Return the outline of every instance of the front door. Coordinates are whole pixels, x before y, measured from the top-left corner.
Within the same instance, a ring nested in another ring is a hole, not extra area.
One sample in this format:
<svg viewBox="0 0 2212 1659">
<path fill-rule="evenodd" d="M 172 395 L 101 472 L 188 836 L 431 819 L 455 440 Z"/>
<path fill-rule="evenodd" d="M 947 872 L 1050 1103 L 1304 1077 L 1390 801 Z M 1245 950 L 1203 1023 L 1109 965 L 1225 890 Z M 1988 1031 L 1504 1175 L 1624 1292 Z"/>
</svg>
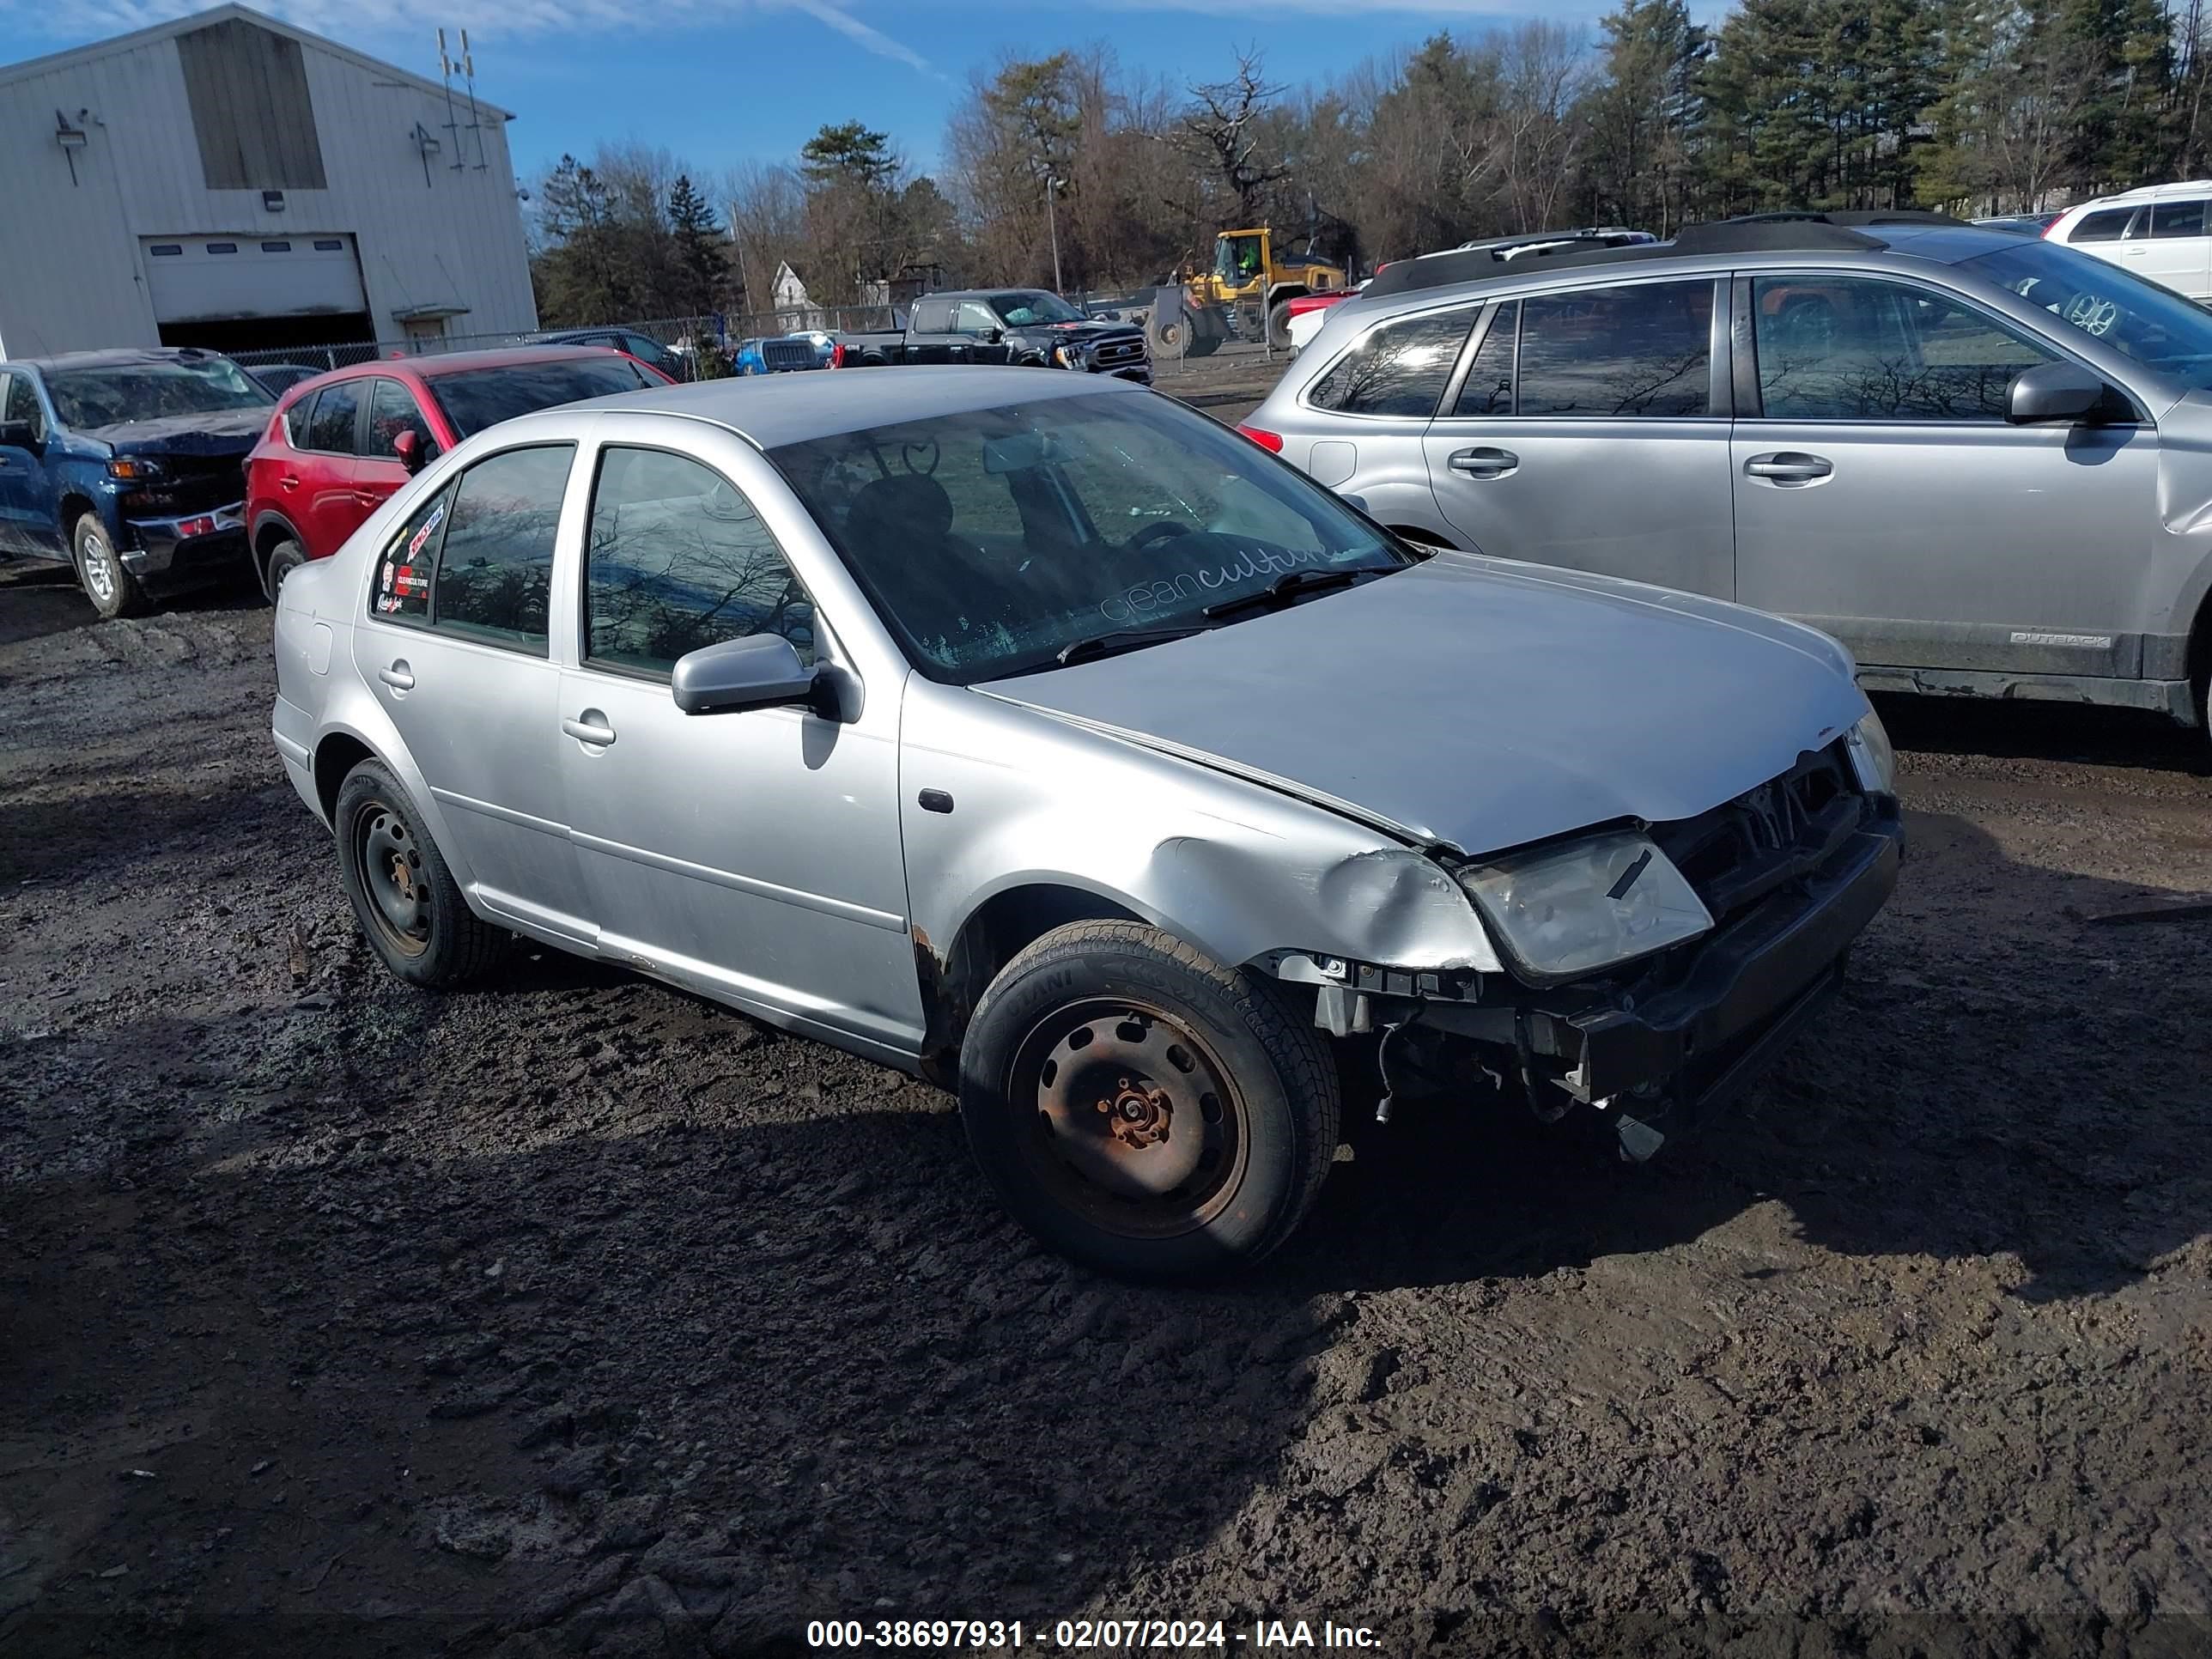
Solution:
<svg viewBox="0 0 2212 1659">
<path fill-rule="evenodd" d="M 1751 319 L 1760 404 L 1737 421 L 1733 443 L 1739 598 L 1745 604 L 1808 621 L 1844 640 L 1863 666 L 2128 677 L 2139 672 L 2139 641 L 2125 634 L 2127 607 L 2156 542 L 2156 431 L 2149 425 L 2014 427 L 2003 420 L 2008 382 L 2023 369 L 2058 358 L 2057 349 L 1962 300 L 1912 283 L 1828 274 L 1759 276 L 1738 283 Z"/>
<path fill-rule="evenodd" d="M 0 551 L 52 556 L 62 552 L 54 492 L 46 473 L 46 450 L 48 429 L 36 390 L 27 373 L 0 371 Z"/>
<path fill-rule="evenodd" d="M 869 685 L 848 722 L 792 707 L 687 716 L 672 701 L 669 674 L 678 657 L 708 644 L 764 633 L 781 633 L 808 661 L 833 655 L 809 598 L 742 489 L 699 460 L 659 450 L 609 445 L 599 451 L 581 586 L 580 665 L 560 676 L 561 763 L 569 814 L 605 957 L 632 959 L 718 998 L 908 1054 L 919 1051 L 922 1019 L 914 945 L 907 934 L 905 883 L 897 806 L 899 685 Z M 777 488 L 764 463 L 731 457 L 734 474 L 750 490 Z"/>
<path fill-rule="evenodd" d="M 1429 428 L 1424 444 L 1431 485 L 1446 520 L 1484 554 L 1592 571 L 1728 599 L 1735 593 L 1735 546 L 1730 517 L 1728 418 L 1714 400 L 1712 338 L 1718 285 L 1710 277 L 1623 283 L 1534 295 L 1493 304 L 1457 395 Z"/>
<path fill-rule="evenodd" d="M 411 475 L 394 453 L 394 443 L 402 433 L 414 433 L 421 464 L 427 464 L 437 453 L 436 443 L 412 391 L 402 381 L 380 376 L 370 382 L 367 432 L 355 478 L 356 501 L 363 520 L 405 484 Z"/>
<path fill-rule="evenodd" d="M 356 660 L 428 783 L 449 843 L 443 847 L 464 885 L 485 912 L 528 930 L 589 946 L 592 934 L 578 860 L 562 811 L 557 708 L 559 671 L 548 657 L 549 615 L 555 542 L 575 447 L 564 443 L 512 449 L 485 457 L 419 508 L 390 536 L 375 564 L 364 623 L 353 629 Z"/>
</svg>

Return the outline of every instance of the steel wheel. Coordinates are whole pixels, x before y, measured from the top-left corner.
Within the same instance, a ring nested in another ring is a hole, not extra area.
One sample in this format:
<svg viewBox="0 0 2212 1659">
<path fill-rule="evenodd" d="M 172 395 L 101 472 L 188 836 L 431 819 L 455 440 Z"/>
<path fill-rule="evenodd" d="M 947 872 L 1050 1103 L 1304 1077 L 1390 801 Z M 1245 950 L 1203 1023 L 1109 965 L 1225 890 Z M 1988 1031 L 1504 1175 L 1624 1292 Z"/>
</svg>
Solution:
<svg viewBox="0 0 2212 1659">
<path fill-rule="evenodd" d="M 1130 1000 L 1078 1001 L 1052 1012 L 1033 1027 L 1017 1049 L 1006 1097 L 1012 1102 L 1035 1101 L 1035 1128 L 1023 1149 L 1031 1175 L 1064 1204 L 1104 1230 L 1131 1238 L 1166 1238 L 1200 1229 L 1214 1218 L 1235 1191 L 1249 1140 L 1245 1103 L 1212 1050 L 1182 1024 L 1156 1006 Z"/>
<path fill-rule="evenodd" d="M 404 821 L 385 802 L 371 799 L 357 809 L 353 820 L 353 849 L 362 886 L 373 902 L 371 918 L 391 948 L 403 956 L 417 957 L 429 949 L 433 932 L 430 894 L 420 848 Z"/>
</svg>

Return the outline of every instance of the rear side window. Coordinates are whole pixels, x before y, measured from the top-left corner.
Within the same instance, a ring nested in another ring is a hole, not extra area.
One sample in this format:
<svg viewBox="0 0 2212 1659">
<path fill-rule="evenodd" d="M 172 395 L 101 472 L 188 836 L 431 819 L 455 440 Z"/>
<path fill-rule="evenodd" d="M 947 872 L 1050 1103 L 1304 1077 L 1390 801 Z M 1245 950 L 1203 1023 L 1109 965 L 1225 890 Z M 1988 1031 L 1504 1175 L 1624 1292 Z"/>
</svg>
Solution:
<svg viewBox="0 0 2212 1659">
<path fill-rule="evenodd" d="M 550 445 L 503 452 L 472 466 L 458 481 L 437 561 L 432 593 L 432 622 L 439 629 L 543 656 L 546 654 L 550 579 L 558 516 L 574 454 L 574 445 Z"/>
<path fill-rule="evenodd" d="M 1475 307 L 1411 317 L 1376 328 L 1320 378 L 1306 396 L 1312 407 L 1344 413 L 1417 417 L 1432 416 L 1477 313 Z"/>
<path fill-rule="evenodd" d="M 317 395 L 311 392 L 293 402 L 285 410 L 283 417 L 286 440 L 295 449 L 309 448 L 308 434 L 312 412 L 317 400 Z"/>
<path fill-rule="evenodd" d="M 1474 358 L 1453 413 L 1460 416 L 1509 416 L 1514 412 L 1514 373 L 1521 302 L 1515 300 L 1501 305 Z"/>
<path fill-rule="evenodd" d="M 2104 210 L 2087 215 L 2075 225 L 2066 239 L 2070 243 L 2119 240 L 2138 210 L 2130 207 Z"/>
<path fill-rule="evenodd" d="M 2199 199 L 2156 204 L 2152 209 L 2150 234 L 2153 240 L 2201 237 L 2205 234 L 2205 200 Z"/>
<path fill-rule="evenodd" d="M 318 394 L 307 425 L 306 448 L 319 452 L 349 455 L 356 453 L 356 416 L 361 405 L 362 382 L 346 381 L 326 386 Z"/>
<path fill-rule="evenodd" d="M 1517 370 L 1516 412 L 1522 416 L 1651 417 L 1703 416 L 1709 411 L 1712 283 L 1701 279 L 1534 295 L 1523 301 Z"/>
<path fill-rule="evenodd" d="M 379 556 L 372 586 L 371 611 L 386 619 L 422 623 L 428 620 L 432 570 L 435 563 L 453 492 L 450 485 L 416 509 L 387 541 Z"/>
</svg>

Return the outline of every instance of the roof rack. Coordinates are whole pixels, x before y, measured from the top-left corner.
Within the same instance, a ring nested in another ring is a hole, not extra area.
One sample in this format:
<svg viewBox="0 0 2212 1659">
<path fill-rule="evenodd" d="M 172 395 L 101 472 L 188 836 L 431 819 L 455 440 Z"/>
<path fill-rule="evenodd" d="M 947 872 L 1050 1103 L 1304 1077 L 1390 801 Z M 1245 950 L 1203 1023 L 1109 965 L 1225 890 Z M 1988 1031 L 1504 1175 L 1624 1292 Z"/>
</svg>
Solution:
<svg viewBox="0 0 2212 1659">
<path fill-rule="evenodd" d="M 1523 274 L 1532 264 L 1551 269 L 1632 263 L 1677 256 L 1778 252 L 1864 252 L 1890 246 L 1876 233 L 1882 228 L 1969 228 L 1966 222 L 1943 214 L 1912 210 L 1824 211 L 1764 213 L 1684 227 L 1670 242 L 1617 247 L 1565 243 L 1553 247 L 1524 249 L 1508 264 L 1486 249 L 1437 254 L 1389 264 L 1362 293 L 1369 297 Z"/>
</svg>

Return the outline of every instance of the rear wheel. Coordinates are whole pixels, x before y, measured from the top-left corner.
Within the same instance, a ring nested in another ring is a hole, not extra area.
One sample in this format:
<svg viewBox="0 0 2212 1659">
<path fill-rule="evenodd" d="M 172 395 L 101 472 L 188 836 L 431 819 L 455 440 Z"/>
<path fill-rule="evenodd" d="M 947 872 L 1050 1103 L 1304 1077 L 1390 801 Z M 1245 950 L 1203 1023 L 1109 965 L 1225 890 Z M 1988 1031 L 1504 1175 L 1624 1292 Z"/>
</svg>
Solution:
<svg viewBox="0 0 2212 1659">
<path fill-rule="evenodd" d="M 474 915 L 403 787 L 381 763 L 367 759 L 355 765 L 340 787 L 335 815 L 343 886 L 368 941 L 393 974 L 411 983 L 434 988 L 459 984 L 488 970 L 503 951 L 509 936 Z"/>
<path fill-rule="evenodd" d="M 279 591 L 287 575 L 307 562 L 304 550 L 296 541 L 289 538 L 278 541 L 271 549 L 264 563 L 262 574 L 264 594 L 272 605 L 276 603 Z"/>
<path fill-rule="evenodd" d="M 97 514 L 87 511 L 76 520 L 71 537 L 73 557 L 84 592 L 102 619 L 112 619 L 137 613 L 147 606 L 143 586 L 121 560 Z"/>
<path fill-rule="evenodd" d="M 1291 343 L 1289 324 L 1291 313 L 1288 301 L 1277 303 L 1268 310 L 1267 322 L 1267 341 L 1271 348 L 1279 350 L 1289 349 Z"/>
<path fill-rule="evenodd" d="M 1336 1079 L 1313 1027 L 1286 1007 L 1271 983 L 1231 970 L 1162 931 L 1133 921 L 1074 922 L 1044 935 L 1008 963 L 980 1002 L 963 1043 L 960 1090 L 963 1117 L 973 1152 L 1006 1207 L 1047 1245 L 1089 1267 L 1121 1276 L 1159 1280 L 1202 1276 L 1260 1259 L 1286 1239 L 1311 1204 L 1335 1152 L 1340 1106 Z"/>
</svg>

